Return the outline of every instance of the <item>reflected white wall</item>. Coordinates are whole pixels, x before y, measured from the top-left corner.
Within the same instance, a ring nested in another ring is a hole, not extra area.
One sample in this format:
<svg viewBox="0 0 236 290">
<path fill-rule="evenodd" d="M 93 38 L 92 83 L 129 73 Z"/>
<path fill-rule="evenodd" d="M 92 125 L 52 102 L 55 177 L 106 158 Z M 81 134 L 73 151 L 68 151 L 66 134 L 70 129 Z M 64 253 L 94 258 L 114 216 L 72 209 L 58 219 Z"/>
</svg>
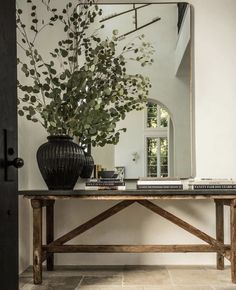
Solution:
<svg viewBox="0 0 236 290">
<path fill-rule="evenodd" d="M 184 27 L 179 36 L 177 30 L 177 4 L 171 4 L 169 5 L 151 5 L 138 10 L 138 25 L 141 26 L 149 22 L 156 17 L 160 17 L 161 20 L 150 25 L 143 29 L 129 35 L 125 39 L 121 41 L 121 47 L 134 40 L 138 35 L 145 34 L 145 41 L 149 42 L 154 46 L 155 52 L 154 57 L 154 62 L 152 66 L 142 67 L 136 63 L 132 62 L 128 62 L 128 72 L 135 74 L 140 73 L 150 78 L 152 86 L 148 97 L 159 102 L 165 106 L 170 113 L 173 124 L 173 128 L 172 165 L 172 176 L 185 177 L 191 176 L 191 155 L 190 100 L 191 96 L 190 91 L 190 47 L 189 43 L 190 39 L 190 7 L 187 11 L 184 23 Z M 144 111 L 134 111 L 127 114 L 126 119 L 119 122 L 116 128 L 127 128 L 127 132 L 121 134 L 119 143 L 114 146 L 114 162 L 113 166 L 124 166 L 126 171 L 126 178 L 136 178 L 141 176 L 145 176 L 145 155 L 144 151 L 145 137 L 145 115 Z M 117 28 L 121 34 L 130 31 L 134 29 L 133 18 L 134 13 L 123 14 L 122 19 L 117 17 L 105 22 L 105 27 L 102 31 L 103 35 L 111 35 L 113 29 Z M 133 8 L 130 5 L 101 5 L 105 15 L 111 15 Z M 104 149 L 98 148 L 93 148 L 93 153 L 95 157 L 95 163 L 103 165 L 102 161 L 107 163 L 107 158 L 103 161 L 100 157 L 98 162 L 96 150 L 101 154 L 107 151 L 106 146 Z M 140 158 L 135 162 L 132 161 L 132 153 L 138 152 Z M 176 66 L 178 66 L 178 73 L 176 76 Z"/>
</svg>

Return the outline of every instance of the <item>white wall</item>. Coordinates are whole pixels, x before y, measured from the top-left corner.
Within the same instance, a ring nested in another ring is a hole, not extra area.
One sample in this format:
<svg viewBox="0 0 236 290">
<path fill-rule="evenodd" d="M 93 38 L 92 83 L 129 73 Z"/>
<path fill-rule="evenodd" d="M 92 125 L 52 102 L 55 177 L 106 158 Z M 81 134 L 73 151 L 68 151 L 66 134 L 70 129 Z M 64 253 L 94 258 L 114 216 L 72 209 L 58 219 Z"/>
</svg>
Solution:
<svg viewBox="0 0 236 290">
<path fill-rule="evenodd" d="M 195 29 L 194 43 L 195 57 L 195 124 L 196 154 L 196 169 L 197 177 L 236 177 L 236 135 L 234 131 L 236 120 L 235 108 L 236 104 L 236 75 L 235 71 L 236 63 L 236 0 L 207 0 L 203 1 L 190 0 L 194 7 Z M 98 243 L 106 243 L 113 242 L 118 244 L 131 242 L 138 243 L 195 243 L 199 241 L 155 215 L 134 204 L 130 210 L 125 210 L 82 236 L 79 242 Z M 57 263 L 62 264 L 215 264 L 215 254 L 124 254 L 120 255 L 114 254 L 89 254 L 62 254 L 56 256 Z M 56 203 L 56 235 L 61 234 L 115 203 L 114 202 L 94 201 L 65 201 Z M 213 236 L 215 232 L 214 209 L 214 202 L 190 201 L 157 202 L 167 209 L 192 223 Z M 20 144 L 30 143 L 29 150 L 24 160 L 32 165 L 27 175 L 30 181 L 28 188 L 45 188 L 35 162 L 35 155 L 37 147 L 45 140 L 45 133 L 41 130 L 33 126 L 32 127 L 27 139 L 22 140 L 19 135 Z M 230 218 L 226 214 L 226 224 Z M 226 226 L 226 233 L 228 238 L 229 232 Z M 29 254 L 33 249 L 28 249 Z"/>
<path fill-rule="evenodd" d="M 175 51 L 175 70 L 177 75 L 178 73 L 178 71 L 181 65 L 181 63 L 184 57 L 184 55 L 189 44 L 190 44 L 191 38 L 191 10 L 190 5 L 189 5 L 186 10 L 185 13 L 179 33 L 179 35 Z"/>
<path fill-rule="evenodd" d="M 117 128 L 126 128 L 127 132 L 121 134 L 120 139 L 118 144 L 114 146 L 115 166 L 125 166 L 125 178 L 137 178 L 143 176 L 145 176 L 144 157 L 144 111 L 132 111 L 127 114 L 126 118 L 118 123 Z M 135 161 L 133 161 L 133 155 L 137 151 L 139 158 Z"/>
<path fill-rule="evenodd" d="M 113 170 L 115 162 L 114 159 L 114 145 L 108 144 L 103 147 L 92 147 L 91 155 L 92 154 L 95 164 L 100 165 L 102 165 L 102 168 L 106 170 Z"/>
</svg>

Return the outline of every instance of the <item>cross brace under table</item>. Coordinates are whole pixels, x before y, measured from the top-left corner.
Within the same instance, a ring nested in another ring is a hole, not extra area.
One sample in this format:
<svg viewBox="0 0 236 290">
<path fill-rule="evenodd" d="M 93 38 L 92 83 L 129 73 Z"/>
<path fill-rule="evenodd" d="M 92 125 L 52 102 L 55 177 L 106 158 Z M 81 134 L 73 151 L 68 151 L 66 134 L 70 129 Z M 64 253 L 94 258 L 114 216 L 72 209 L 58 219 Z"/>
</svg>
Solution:
<svg viewBox="0 0 236 290">
<path fill-rule="evenodd" d="M 52 271 L 54 266 L 54 253 L 172 253 L 207 252 L 213 252 L 217 253 L 217 269 L 221 270 L 224 269 L 224 258 L 228 259 L 231 263 L 231 268 L 232 282 L 236 284 L 236 197 L 228 199 L 221 195 L 221 198 L 212 196 L 205 199 L 211 199 L 215 201 L 216 213 L 216 238 L 212 237 L 171 213 L 163 209 L 149 200 L 150 198 L 137 196 L 136 200 L 133 196 L 120 202 L 114 206 L 108 209 L 86 222 L 60 237 L 54 240 L 54 206 L 55 200 L 67 198 L 64 196 L 33 196 L 25 195 L 25 197 L 31 199 L 31 203 L 33 210 L 33 266 L 34 284 L 42 284 L 42 264 L 46 259 L 47 265 L 47 270 Z M 164 245 L 64 245 L 68 242 L 78 236 L 110 217 L 121 211 L 134 203 L 136 203 L 150 210 L 192 234 L 207 244 Z M 230 224 L 231 238 L 231 245 L 224 244 L 224 206 L 230 206 L 230 214 L 231 220 Z M 46 206 L 46 245 L 42 244 L 42 208 Z M 181 200 L 181 196 L 175 199 Z M 186 200 L 191 198 L 182 198 Z M 197 199 L 196 197 L 191 199 Z"/>
</svg>

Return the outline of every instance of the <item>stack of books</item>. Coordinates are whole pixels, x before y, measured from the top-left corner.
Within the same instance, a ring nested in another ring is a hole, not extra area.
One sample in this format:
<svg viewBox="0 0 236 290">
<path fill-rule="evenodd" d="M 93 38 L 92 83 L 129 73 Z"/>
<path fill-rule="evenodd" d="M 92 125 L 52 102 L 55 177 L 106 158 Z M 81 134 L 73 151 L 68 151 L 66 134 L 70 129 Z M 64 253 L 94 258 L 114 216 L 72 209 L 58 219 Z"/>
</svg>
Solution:
<svg viewBox="0 0 236 290">
<path fill-rule="evenodd" d="M 224 190 L 236 189 L 236 180 L 230 179 L 218 179 L 205 178 L 201 179 L 196 179 L 189 181 L 189 189 L 198 190 L 211 190 L 226 189 Z"/>
<path fill-rule="evenodd" d="M 163 178 L 149 177 L 145 177 L 143 178 L 139 178 L 139 180 L 137 182 L 137 189 L 141 189 L 165 190 L 171 190 L 171 189 L 175 190 L 182 189 L 187 189 L 184 187 L 188 186 L 188 179 L 173 178 L 169 178 L 165 177 Z"/>
<path fill-rule="evenodd" d="M 126 188 L 125 183 L 122 179 L 116 178 L 101 178 L 97 179 L 93 178 L 93 179 L 88 180 L 85 185 L 85 189 L 88 190 L 125 190 Z"/>
</svg>

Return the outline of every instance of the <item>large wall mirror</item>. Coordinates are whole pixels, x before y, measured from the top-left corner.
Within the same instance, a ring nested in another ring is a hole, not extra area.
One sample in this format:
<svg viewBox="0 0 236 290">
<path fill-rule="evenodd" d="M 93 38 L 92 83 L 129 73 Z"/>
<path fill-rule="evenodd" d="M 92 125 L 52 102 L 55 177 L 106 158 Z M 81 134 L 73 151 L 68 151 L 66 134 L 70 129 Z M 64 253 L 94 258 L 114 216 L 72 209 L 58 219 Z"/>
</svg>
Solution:
<svg viewBox="0 0 236 290">
<path fill-rule="evenodd" d="M 123 45 L 130 42 L 136 37 L 144 34 L 146 41 L 151 43 L 154 48 L 153 57 L 154 61 L 152 66 L 137 68 L 130 63 L 129 70 L 133 73 L 137 70 L 144 75 L 149 77 L 152 85 L 145 108 L 140 111 L 132 111 L 127 114 L 126 118 L 118 123 L 118 127 L 127 129 L 127 131 L 121 134 L 120 139 L 117 145 L 107 145 L 103 147 L 92 147 L 92 153 L 96 164 L 101 164 L 103 168 L 110 169 L 117 167 L 125 167 L 125 178 L 137 178 L 141 176 L 160 177 L 188 177 L 192 175 L 192 151 L 191 147 L 192 141 L 192 98 L 191 33 L 191 6 L 185 3 L 161 4 L 103 4 L 98 6 L 103 10 L 101 21 L 105 26 L 102 33 L 111 34 L 114 29 L 118 30 Z"/>
</svg>

